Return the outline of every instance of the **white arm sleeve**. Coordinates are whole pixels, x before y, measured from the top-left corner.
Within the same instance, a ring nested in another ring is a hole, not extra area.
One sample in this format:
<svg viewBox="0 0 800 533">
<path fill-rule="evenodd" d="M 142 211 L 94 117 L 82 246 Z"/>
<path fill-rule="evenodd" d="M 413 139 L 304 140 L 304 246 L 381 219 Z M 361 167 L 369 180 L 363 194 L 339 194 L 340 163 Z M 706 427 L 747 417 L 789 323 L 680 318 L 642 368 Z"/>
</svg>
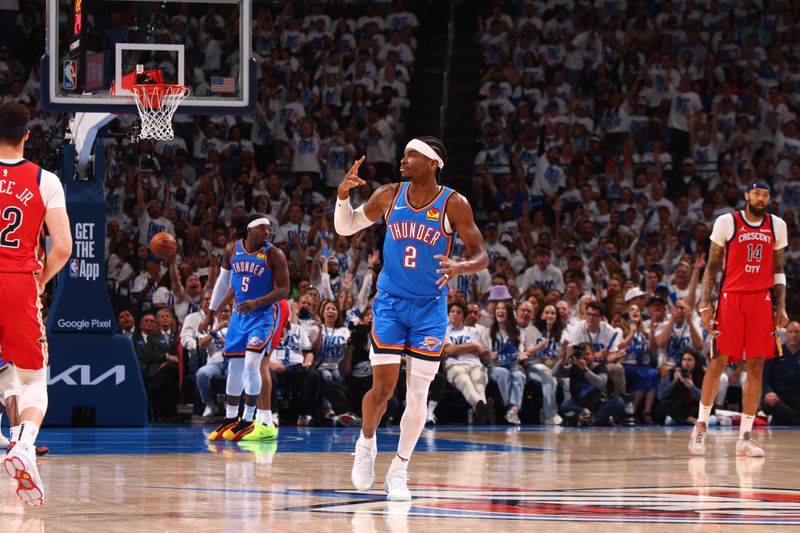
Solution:
<svg viewBox="0 0 800 533">
<path fill-rule="evenodd" d="M 230 285 L 231 271 L 227 269 L 221 268 L 213 290 L 209 309 L 215 311 L 224 297 Z"/>
<path fill-rule="evenodd" d="M 360 206 L 354 211 L 348 199 L 343 200 L 337 199 L 334 215 L 334 225 L 337 233 L 344 236 L 349 236 L 354 234 L 361 230 L 366 228 L 373 224 L 364 213 L 364 205 Z"/>
</svg>

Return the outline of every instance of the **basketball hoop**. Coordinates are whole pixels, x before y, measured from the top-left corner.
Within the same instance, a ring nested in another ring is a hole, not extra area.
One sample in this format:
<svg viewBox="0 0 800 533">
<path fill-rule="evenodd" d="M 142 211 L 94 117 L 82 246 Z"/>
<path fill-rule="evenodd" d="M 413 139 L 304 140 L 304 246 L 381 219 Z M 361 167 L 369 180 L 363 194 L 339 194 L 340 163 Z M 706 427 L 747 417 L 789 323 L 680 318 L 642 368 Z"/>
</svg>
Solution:
<svg viewBox="0 0 800 533">
<path fill-rule="evenodd" d="M 172 127 L 172 118 L 178 106 L 189 95 L 189 89 L 182 85 L 160 84 L 136 84 L 131 87 L 141 120 L 140 139 L 170 140 L 175 136 Z"/>
</svg>

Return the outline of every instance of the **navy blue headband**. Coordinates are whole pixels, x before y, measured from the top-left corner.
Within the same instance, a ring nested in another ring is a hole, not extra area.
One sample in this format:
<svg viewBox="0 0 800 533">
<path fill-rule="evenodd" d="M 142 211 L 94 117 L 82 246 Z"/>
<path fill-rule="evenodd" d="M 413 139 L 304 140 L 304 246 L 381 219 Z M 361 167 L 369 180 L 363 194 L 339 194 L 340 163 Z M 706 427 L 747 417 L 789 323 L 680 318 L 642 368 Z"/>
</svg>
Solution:
<svg viewBox="0 0 800 533">
<path fill-rule="evenodd" d="M 746 192 L 748 192 L 752 191 L 756 189 L 761 189 L 766 190 L 766 191 L 771 193 L 771 189 L 769 185 L 767 183 L 763 182 L 754 182 L 749 184 L 748 184 L 746 188 Z"/>
</svg>

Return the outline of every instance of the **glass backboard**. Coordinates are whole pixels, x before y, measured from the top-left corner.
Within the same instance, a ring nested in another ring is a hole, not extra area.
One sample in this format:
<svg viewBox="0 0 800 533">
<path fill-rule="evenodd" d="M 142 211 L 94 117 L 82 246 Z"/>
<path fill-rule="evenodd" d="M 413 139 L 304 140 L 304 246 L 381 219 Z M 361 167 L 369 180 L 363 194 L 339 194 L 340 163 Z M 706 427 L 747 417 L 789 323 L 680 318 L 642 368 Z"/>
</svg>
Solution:
<svg viewBox="0 0 800 533">
<path fill-rule="evenodd" d="M 47 110 L 74 112 L 137 112 L 130 90 L 131 83 L 153 81 L 142 73 L 158 71 L 162 83 L 186 85 L 190 92 L 179 108 L 178 113 L 219 114 L 244 113 L 251 111 L 255 102 L 256 64 L 250 53 L 251 2 L 247 0 L 191 0 L 178 2 L 171 0 L 48 0 L 47 47 L 42 66 L 43 104 Z"/>
</svg>

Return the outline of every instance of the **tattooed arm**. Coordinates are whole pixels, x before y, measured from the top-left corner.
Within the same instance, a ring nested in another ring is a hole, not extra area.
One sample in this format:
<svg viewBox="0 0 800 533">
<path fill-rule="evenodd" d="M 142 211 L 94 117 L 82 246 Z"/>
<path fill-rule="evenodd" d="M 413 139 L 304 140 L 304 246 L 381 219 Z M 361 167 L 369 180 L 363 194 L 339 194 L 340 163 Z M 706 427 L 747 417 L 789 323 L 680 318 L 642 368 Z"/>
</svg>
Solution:
<svg viewBox="0 0 800 533">
<path fill-rule="evenodd" d="M 786 310 L 786 283 L 784 271 L 784 267 L 783 248 L 774 250 L 773 263 L 773 269 L 777 279 L 774 284 L 774 291 L 776 302 L 775 327 L 782 328 L 786 326 L 789 320 Z"/>
<path fill-rule="evenodd" d="M 713 291 L 716 284 L 717 275 L 722 266 L 724 259 L 724 248 L 713 242 L 710 243 L 709 255 L 702 281 L 701 288 L 701 294 L 698 306 L 698 310 L 704 327 L 710 334 L 712 331 L 711 321 L 712 319 L 712 311 L 711 300 Z"/>
</svg>

